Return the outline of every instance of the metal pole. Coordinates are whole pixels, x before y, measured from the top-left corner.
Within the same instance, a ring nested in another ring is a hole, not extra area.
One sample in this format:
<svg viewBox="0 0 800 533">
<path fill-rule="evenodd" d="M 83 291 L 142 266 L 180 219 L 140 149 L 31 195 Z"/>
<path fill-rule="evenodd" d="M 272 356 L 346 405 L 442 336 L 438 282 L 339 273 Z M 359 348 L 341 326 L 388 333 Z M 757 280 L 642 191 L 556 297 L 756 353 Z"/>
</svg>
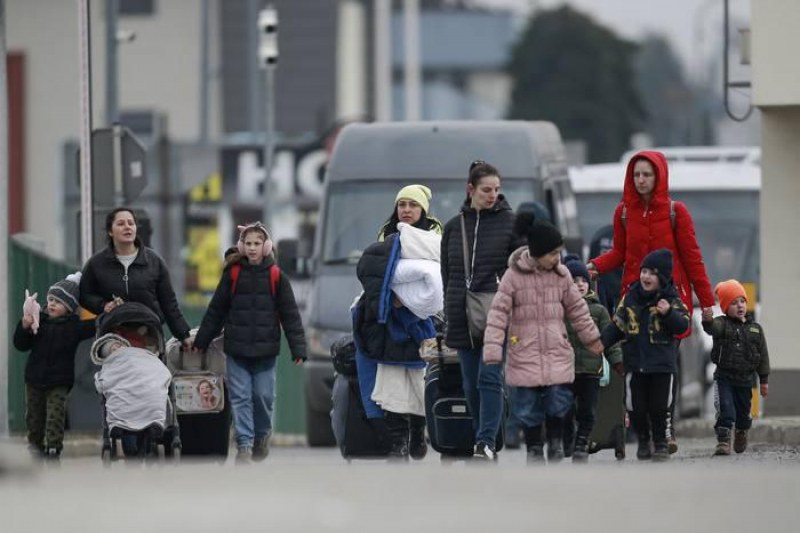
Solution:
<svg viewBox="0 0 800 533">
<path fill-rule="evenodd" d="M 259 127 L 260 97 L 261 91 L 259 86 L 260 78 L 258 71 L 258 65 L 257 52 L 259 44 L 259 40 L 258 29 L 255 23 L 257 19 L 259 10 L 259 0 L 249 0 L 247 6 L 248 15 L 247 20 L 248 43 L 247 52 L 249 58 L 247 62 L 248 68 L 247 72 L 249 84 L 249 89 L 248 93 L 249 103 L 250 132 L 255 136 L 261 129 Z"/>
<path fill-rule="evenodd" d="M 92 120 L 91 69 L 90 0 L 78 0 L 79 12 L 79 55 L 80 91 L 80 180 L 81 202 L 81 258 L 84 263 L 91 257 L 93 250 L 93 210 L 92 187 L 92 165 L 91 142 Z"/>
<path fill-rule="evenodd" d="M 374 91 L 375 121 L 392 121 L 392 75 L 391 52 L 391 0 L 375 0 L 374 13 Z"/>
<path fill-rule="evenodd" d="M 201 11 L 201 45 L 200 68 L 200 99 L 199 106 L 200 128 L 199 136 L 201 144 L 207 144 L 209 136 L 209 111 L 208 107 L 209 97 L 209 71 L 210 7 L 210 0 L 202 0 Z"/>
<path fill-rule="evenodd" d="M 106 0 L 106 85 L 105 89 L 106 105 L 106 124 L 110 126 L 119 122 L 118 111 L 118 90 L 117 86 L 118 80 L 117 66 L 118 52 L 117 29 L 118 0 Z"/>
<path fill-rule="evenodd" d="M 113 172 L 114 194 L 115 206 L 120 206 L 126 204 L 123 195 L 122 150 L 122 144 L 123 130 L 119 123 L 115 123 L 112 127 L 113 135 L 112 147 L 113 153 Z"/>
<path fill-rule="evenodd" d="M 404 83 L 405 115 L 406 121 L 417 121 L 421 119 L 420 78 L 420 23 L 419 0 L 404 0 Z"/>
<path fill-rule="evenodd" d="M 4 310 L 9 310 L 8 291 L 8 163 L 9 158 L 8 145 L 8 106 L 6 56 L 6 13 L 4 0 L 0 0 L 0 118 L 0 174 L 0 281 L 0 304 Z M 9 339 L 8 320 L 0 320 L 0 388 L 0 436 L 8 436 L 8 353 Z"/>
<path fill-rule="evenodd" d="M 274 104 L 275 100 L 274 96 L 275 84 L 275 67 L 268 67 L 264 69 L 265 71 L 265 108 L 266 112 L 265 121 L 265 139 L 263 161 L 264 159 L 264 188 L 263 186 L 265 211 L 264 218 L 264 222 L 271 231 L 274 231 L 272 227 L 272 222 L 275 218 L 274 213 L 275 204 L 272 198 L 273 187 L 272 186 L 272 174 L 274 147 L 275 127 L 275 108 Z"/>
</svg>

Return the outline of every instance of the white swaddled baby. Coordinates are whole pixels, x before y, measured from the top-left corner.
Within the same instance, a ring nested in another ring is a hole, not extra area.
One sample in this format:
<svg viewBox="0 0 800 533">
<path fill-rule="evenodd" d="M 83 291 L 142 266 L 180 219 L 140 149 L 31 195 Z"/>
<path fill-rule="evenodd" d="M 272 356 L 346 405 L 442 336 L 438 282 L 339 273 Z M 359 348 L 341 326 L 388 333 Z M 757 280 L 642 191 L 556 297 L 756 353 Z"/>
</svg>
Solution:
<svg viewBox="0 0 800 533">
<path fill-rule="evenodd" d="M 399 236 L 401 244 L 401 254 L 392 280 L 391 289 L 403 305 L 419 318 L 424 319 L 441 312 L 444 306 L 443 295 L 443 286 L 440 267 L 440 256 L 441 236 L 437 233 L 417 228 L 405 223 L 398 223 Z"/>
</svg>

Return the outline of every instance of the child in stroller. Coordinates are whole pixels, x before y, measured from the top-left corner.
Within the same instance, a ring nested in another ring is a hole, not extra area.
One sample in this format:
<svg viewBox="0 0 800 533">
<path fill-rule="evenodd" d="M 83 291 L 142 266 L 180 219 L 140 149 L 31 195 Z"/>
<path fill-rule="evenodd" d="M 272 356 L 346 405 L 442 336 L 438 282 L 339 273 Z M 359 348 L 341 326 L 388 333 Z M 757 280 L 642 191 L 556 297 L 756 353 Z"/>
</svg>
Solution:
<svg viewBox="0 0 800 533">
<path fill-rule="evenodd" d="M 164 362 L 164 342 L 160 320 L 148 307 L 135 302 L 127 302 L 98 317 L 97 338 L 91 348 L 91 359 L 102 368 L 95 374 L 95 387 L 102 397 L 104 423 L 102 457 L 105 462 L 117 458 L 117 440 L 121 441 L 124 456 L 144 458 L 158 455 L 157 445 L 163 445 L 165 457 L 179 458 L 181 445 L 174 405 L 174 392 L 171 381 L 171 375 Z"/>
</svg>

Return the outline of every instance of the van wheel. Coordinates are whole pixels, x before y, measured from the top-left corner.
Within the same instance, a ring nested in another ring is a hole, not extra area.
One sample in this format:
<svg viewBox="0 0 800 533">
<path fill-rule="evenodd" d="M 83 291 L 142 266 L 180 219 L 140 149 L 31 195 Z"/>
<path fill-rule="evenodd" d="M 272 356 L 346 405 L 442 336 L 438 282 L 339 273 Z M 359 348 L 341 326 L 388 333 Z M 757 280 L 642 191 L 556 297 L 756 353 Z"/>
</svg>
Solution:
<svg viewBox="0 0 800 533">
<path fill-rule="evenodd" d="M 331 420 L 329 414 L 315 411 L 306 406 L 306 433 L 308 445 L 312 447 L 331 447 L 337 445 L 332 431 Z"/>
</svg>

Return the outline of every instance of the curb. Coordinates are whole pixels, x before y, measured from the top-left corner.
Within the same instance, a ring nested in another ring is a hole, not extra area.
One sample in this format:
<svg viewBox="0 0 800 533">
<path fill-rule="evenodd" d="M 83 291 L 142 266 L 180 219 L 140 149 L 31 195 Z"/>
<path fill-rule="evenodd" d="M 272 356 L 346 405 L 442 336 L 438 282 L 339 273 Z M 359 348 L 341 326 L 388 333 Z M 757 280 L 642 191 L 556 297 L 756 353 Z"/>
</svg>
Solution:
<svg viewBox="0 0 800 533">
<path fill-rule="evenodd" d="M 749 441 L 755 443 L 764 443 L 788 446 L 800 446 L 800 417 L 770 417 L 766 418 L 755 419 L 749 432 Z M 714 438 L 714 420 L 688 419 L 680 421 L 676 424 L 676 432 L 679 437 L 696 438 Z"/>
</svg>

